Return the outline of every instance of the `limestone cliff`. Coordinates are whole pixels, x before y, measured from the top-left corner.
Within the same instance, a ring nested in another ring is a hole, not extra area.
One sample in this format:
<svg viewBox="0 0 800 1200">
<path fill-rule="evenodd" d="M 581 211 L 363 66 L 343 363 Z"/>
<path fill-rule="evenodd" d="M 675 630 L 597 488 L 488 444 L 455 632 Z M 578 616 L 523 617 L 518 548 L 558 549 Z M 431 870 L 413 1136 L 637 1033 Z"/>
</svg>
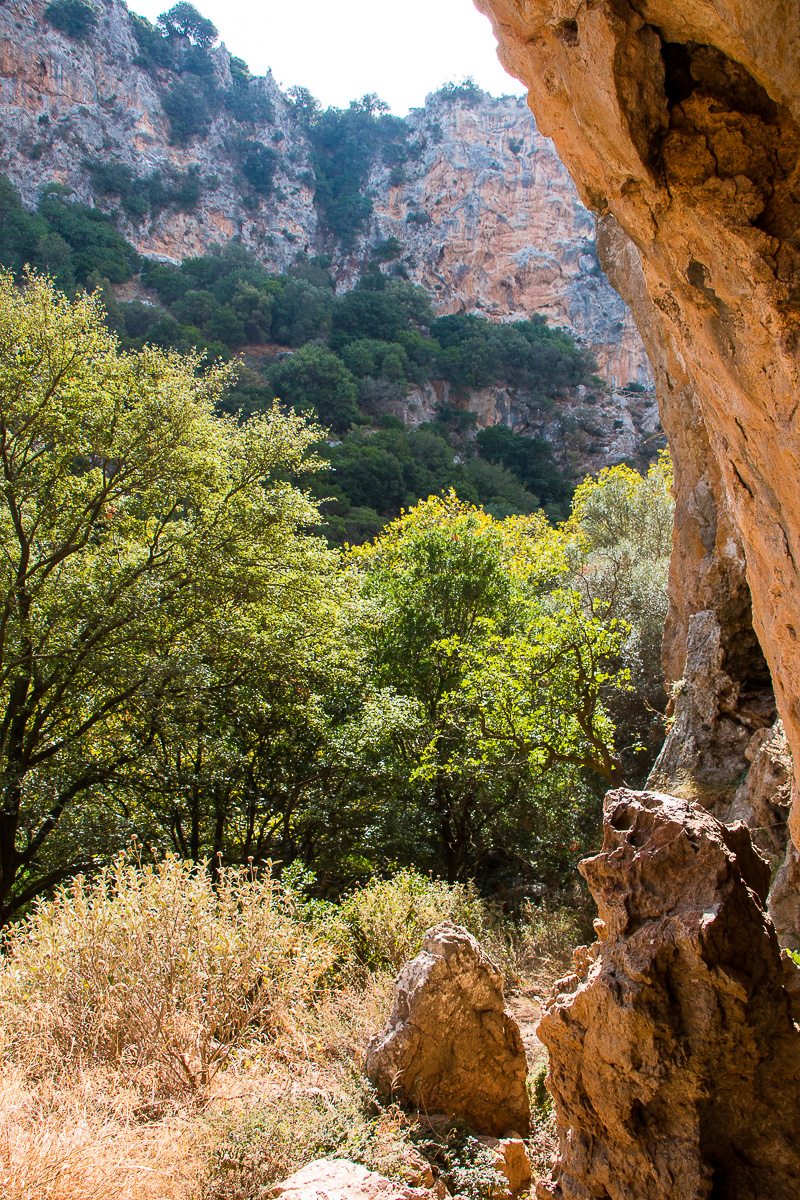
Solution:
<svg viewBox="0 0 800 1200">
<path fill-rule="evenodd" d="M 402 246 L 402 270 L 431 291 L 439 312 L 476 311 L 501 321 L 541 311 L 551 323 L 568 327 L 595 352 L 602 375 L 612 384 L 651 383 L 643 346 L 628 309 L 608 283 L 598 263 L 593 220 L 552 147 L 520 99 L 483 97 L 467 103 L 436 95 L 406 118 L 411 155 L 399 183 L 389 167 L 377 162 L 367 183 L 375 211 L 351 250 L 326 240 L 317 209 L 310 146 L 291 103 L 269 75 L 249 84 L 262 101 L 260 117 L 245 122 L 223 104 L 214 111 L 207 128 L 184 146 L 172 144 L 164 102 L 176 80 L 170 70 L 143 67 L 130 14 L 122 0 L 103 0 L 91 45 L 75 41 L 46 24 L 44 0 L 10 0 L 0 8 L 0 166 L 32 207 L 43 187 L 62 183 L 82 202 L 120 213 L 122 231 L 141 253 L 177 261 L 237 237 L 269 267 L 284 270 L 301 251 L 332 254 L 339 287 L 350 287 L 377 242 L 394 235 Z M 200 187 L 197 203 L 186 211 L 169 205 L 139 221 L 125 215 L 117 195 L 99 192 L 91 167 L 99 161 L 127 167 L 136 178 L 192 172 Z M 266 147 L 278 156 L 272 190 L 262 197 L 248 188 L 242 172 L 243 146 Z M 223 46 L 210 50 L 218 92 L 229 95 L 232 86 L 231 59 Z M 199 78 L 186 75 L 189 87 L 200 88 Z"/>
<path fill-rule="evenodd" d="M 676 457 L 678 503 L 671 589 L 672 608 L 665 653 L 668 676 L 685 680 L 693 616 L 711 611 L 719 624 L 719 668 L 726 676 L 726 719 L 742 724 L 741 755 L 752 732 L 769 719 L 763 711 L 771 679 L 795 762 L 800 762 L 800 546 L 797 403 L 800 318 L 800 7 L 777 0 L 723 7 L 699 0 L 478 0 L 493 19 L 504 63 L 527 83 L 540 130 L 552 137 L 586 204 L 601 214 L 601 259 L 633 309 L 654 365 L 663 419 Z M 795 810 L 795 840 L 800 839 L 800 811 Z"/>
</svg>

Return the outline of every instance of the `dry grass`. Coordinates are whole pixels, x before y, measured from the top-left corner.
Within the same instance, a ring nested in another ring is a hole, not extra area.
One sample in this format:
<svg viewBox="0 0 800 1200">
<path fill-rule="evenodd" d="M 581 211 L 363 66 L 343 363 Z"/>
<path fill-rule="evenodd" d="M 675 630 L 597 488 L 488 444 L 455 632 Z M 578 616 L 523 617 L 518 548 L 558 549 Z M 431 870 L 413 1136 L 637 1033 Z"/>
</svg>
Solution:
<svg viewBox="0 0 800 1200">
<path fill-rule="evenodd" d="M 171 860 L 148 868 L 125 864 L 90 885 L 78 880 L 10 934 L 0 966 L 0 1065 L 0 1198 L 9 1200 L 267 1200 L 272 1184 L 319 1154 L 342 1154 L 398 1180 L 412 1179 L 419 1166 L 412 1125 L 398 1109 L 380 1107 L 363 1076 L 365 1044 L 388 1014 L 395 961 L 415 952 L 425 927 L 446 917 L 468 923 L 529 997 L 563 972 L 575 934 L 575 921 L 561 913 L 530 912 L 524 925 L 511 930 L 468 889 L 454 890 L 409 875 L 364 891 L 343 913 L 303 904 L 266 878 L 258 882 L 233 872 L 216 892 L 199 872 Z M 544 1120 L 532 1146 L 542 1167 L 551 1151 L 552 1132 Z"/>
<path fill-rule="evenodd" d="M 0 1089 L 0 1195 L 5 1200 L 183 1200 L 194 1194 L 203 1169 L 211 1133 L 204 1119 L 174 1113 L 154 1121 L 141 1122 L 135 1115 L 142 1098 L 119 1092 L 105 1074 L 80 1073 L 57 1083 L 31 1080 L 21 1066 L 5 1072 Z"/>
</svg>

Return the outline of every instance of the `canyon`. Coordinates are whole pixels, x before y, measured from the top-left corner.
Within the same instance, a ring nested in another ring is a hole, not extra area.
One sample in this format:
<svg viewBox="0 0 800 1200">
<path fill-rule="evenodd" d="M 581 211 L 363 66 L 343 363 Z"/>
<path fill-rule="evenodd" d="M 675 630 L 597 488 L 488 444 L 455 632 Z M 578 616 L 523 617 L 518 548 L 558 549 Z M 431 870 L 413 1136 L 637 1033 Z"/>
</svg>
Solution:
<svg viewBox="0 0 800 1200">
<path fill-rule="evenodd" d="M 223 102 L 212 111 L 207 128 L 181 145 L 173 139 L 165 105 L 176 82 L 175 72 L 143 63 L 135 22 L 122 0 L 106 0 L 97 8 L 98 24 L 90 45 L 71 38 L 46 23 L 43 0 L 12 0 L 0 8 L 0 167 L 32 208 L 43 188 L 59 185 L 81 202 L 115 213 L 124 236 L 145 256 L 175 262 L 237 239 L 271 270 L 285 271 L 299 254 L 330 256 L 338 290 L 352 286 L 380 243 L 396 237 L 404 276 L 429 290 L 438 313 L 471 312 L 505 322 L 540 312 L 551 325 L 564 326 L 595 354 L 600 376 L 616 391 L 631 382 L 650 390 L 652 378 L 645 350 L 629 310 L 604 275 L 597 258 L 594 218 L 582 203 L 550 140 L 541 134 L 523 99 L 443 89 L 404 119 L 405 160 L 400 168 L 376 156 L 364 185 L 373 211 L 348 246 L 329 233 L 315 203 L 313 149 L 298 117 L 296 98 L 282 92 L 271 75 L 247 82 L 258 103 L 255 120 L 245 120 Z M 97 187 L 97 162 L 123 167 L 139 185 L 158 174 L 166 180 L 193 178 L 199 189 L 195 204 L 167 207 L 133 218 L 117 194 Z M 247 147 L 266 148 L 276 163 L 272 189 L 262 196 L 248 186 L 241 167 Z M 246 69 L 220 45 L 209 49 L 218 95 L 230 97 Z M 192 89 L 200 87 L 199 77 L 186 76 Z"/>
</svg>

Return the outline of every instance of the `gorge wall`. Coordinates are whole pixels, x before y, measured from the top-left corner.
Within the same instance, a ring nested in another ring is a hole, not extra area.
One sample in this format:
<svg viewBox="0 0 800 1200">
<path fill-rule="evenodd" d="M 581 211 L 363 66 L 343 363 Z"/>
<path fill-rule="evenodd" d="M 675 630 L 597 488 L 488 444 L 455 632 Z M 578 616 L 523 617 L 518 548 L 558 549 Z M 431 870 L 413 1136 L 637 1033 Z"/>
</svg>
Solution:
<svg viewBox="0 0 800 1200">
<path fill-rule="evenodd" d="M 477 0 L 493 21 L 505 66 L 527 83 L 540 131 L 552 137 L 586 204 L 599 213 L 599 249 L 610 278 L 630 303 L 653 361 L 662 414 L 676 461 L 678 502 L 665 659 L 668 677 L 686 692 L 712 658 L 715 687 L 698 689 L 710 700 L 705 713 L 696 711 L 692 724 L 706 753 L 693 755 L 682 785 L 691 791 L 694 767 L 726 759 L 729 781 L 748 764 L 744 753 L 756 731 L 770 723 L 770 679 L 795 762 L 800 762 L 800 542 L 797 423 L 800 286 L 800 8 L 786 0 L 741 5 L 682 0 Z M 800 839 L 800 812 L 795 804 L 794 837 Z M 670 784 L 667 770 L 657 784 Z M 667 751 L 680 760 L 679 746 Z"/>
<path fill-rule="evenodd" d="M 541 311 L 551 324 L 566 326 L 595 353 L 601 374 L 611 385 L 652 384 L 646 355 L 629 310 L 605 278 L 597 258 L 594 222 L 550 143 L 539 131 L 523 100 L 478 95 L 464 100 L 436 92 L 406 119 L 409 157 L 400 173 L 378 158 L 367 181 L 374 211 L 352 246 L 344 247 L 327 234 L 316 205 L 312 149 L 291 100 L 269 74 L 248 84 L 261 103 L 260 115 L 248 121 L 224 103 L 212 112 L 206 128 L 183 145 L 173 144 L 165 103 L 177 80 L 172 70 L 144 66 L 131 15 L 122 0 L 105 0 L 96 7 L 99 23 L 89 44 L 65 36 L 44 20 L 44 0 L 10 0 L 0 7 L 0 167 L 33 208 L 43 187 L 62 184 L 80 201 L 119 213 L 121 232 L 145 255 L 177 261 L 237 238 L 269 268 L 284 271 L 300 253 L 331 255 L 338 288 L 350 287 L 380 241 L 396 236 L 406 277 L 429 290 L 439 313 L 474 312 L 502 321 Z M 137 180 L 191 171 L 200 186 L 197 202 L 186 210 L 168 206 L 139 220 L 124 212 L 119 195 L 99 191 L 91 167 L 99 161 L 127 168 Z M 251 148 L 266 147 L 277 156 L 273 187 L 265 196 L 250 189 L 242 172 L 243 155 Z M 209 50 L 218 94 L 229 97 L 244 67 L 221 46 Z M 202 77 L 186 75 L 189 87 L 201 89 Z"/>
</svg>

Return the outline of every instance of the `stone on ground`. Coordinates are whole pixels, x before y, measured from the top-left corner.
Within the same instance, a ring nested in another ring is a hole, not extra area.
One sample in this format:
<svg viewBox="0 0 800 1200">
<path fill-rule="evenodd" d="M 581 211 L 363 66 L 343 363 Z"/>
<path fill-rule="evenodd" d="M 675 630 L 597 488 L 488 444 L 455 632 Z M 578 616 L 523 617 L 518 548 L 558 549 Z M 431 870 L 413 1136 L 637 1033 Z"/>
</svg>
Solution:
<svg viewBox="0 0 800 1200">
<path fill-rule="evenodd" d="M 427 1113 L 437 1112 L 467 1122 L 477 1130 L 499 1137 L 512 1130 L 528 1135 L 530 1123 L 526 1058 L 518 1027 L 504 1006 L 502 974 L 467 931 L 446 921 L 426 933 L 420 954 L 403 967 L 394 985 L 394 1005 L 385 1029 L 369 1043 L 366 1062 L 367 1074 L 380 1093 Z"/>
<path fill-rule="evenodd" d="M 342 1159 L 320 1159 L 312 1162 L 272 1188 L 271 1195 L 282 1200 L 440 1200 L 445 1189 L 414 1188 L 395 1183 L 361 1165 Z"/>
</svg>

